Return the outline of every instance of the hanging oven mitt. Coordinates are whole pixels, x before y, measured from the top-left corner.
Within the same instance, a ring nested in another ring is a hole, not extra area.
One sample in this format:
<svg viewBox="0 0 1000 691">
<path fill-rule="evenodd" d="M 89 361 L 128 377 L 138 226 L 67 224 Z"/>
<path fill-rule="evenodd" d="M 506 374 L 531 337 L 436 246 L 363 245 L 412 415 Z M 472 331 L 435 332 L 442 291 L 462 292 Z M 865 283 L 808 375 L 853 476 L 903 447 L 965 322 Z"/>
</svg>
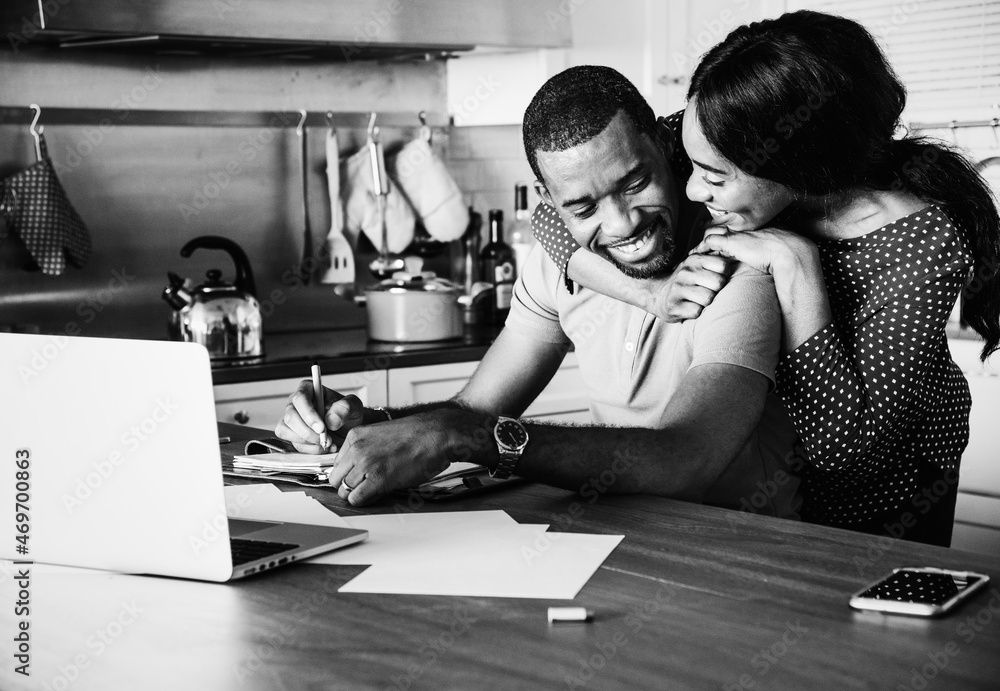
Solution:
<svg viewBox="0 0 1000 691">
<path fill-rule="evenodd" d="M 374 190 L 370 156 L 367 148 L 363 148 L 346 160 L 344 173 L 341 177 L 341 194 L 345 204 L 345 230 L 357 237 L 359 231 L 363 231 L 377 250 L 381 247 L 381 227 L 379 222 L 378 205 Z M 415 230 L 415 217 L 411 207 L 390 178 L 386 200 L 386 216 L 388 247 L 389 253 L 400 253 L 412 242 Z"/>
<path fill-rule="evenodd" d="M 91 254 L 91 240 L 85 224 L 70 202 L 56 174 L 48 155 L 44 136 L 39 135 L 41 158 L 37 163 L 3 180 L 5 195 L 13 198 L 13 209 L 9 216 L 10 229 L 20 238 L 43 273 L 51 275 L 61 275 L 65 270 L 67 257 L 78 268 L 83 267 Z"/>
<path fill-rule="evenodd" d="M 458 186 L 439 157 L 435 154 L 428 141 L 421 137 L 407 143 L 400 151 L 394 160 L 394 175 L 397 183 L 410 202 L 431 237 L 439 242 L 449 242 L 461 238 L 469 223 L 469 211 Z"/>
</svg>

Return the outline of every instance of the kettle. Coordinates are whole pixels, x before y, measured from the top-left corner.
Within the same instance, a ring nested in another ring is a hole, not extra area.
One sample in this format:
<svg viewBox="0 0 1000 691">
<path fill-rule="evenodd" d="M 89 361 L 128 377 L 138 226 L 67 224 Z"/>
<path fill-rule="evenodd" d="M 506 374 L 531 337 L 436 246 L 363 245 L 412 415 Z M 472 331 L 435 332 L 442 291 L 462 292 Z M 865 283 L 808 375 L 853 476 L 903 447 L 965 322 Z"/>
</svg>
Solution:
<svg viewBox="0 0 1000 691">
<path fill-rule="evenodd" d="M 247 256 L 240 246 L 227 238 L 216 236 L 202 236 L 190 240 L 180 251 L 181 256 L 187 258 L 198 248 L 223 250 L 229 254 L 236 267 L 236 280 L 231 284 L 221 279 L 222 271 L 213 268 L 207 271 L 205 282 L 196 285 L 172 272 L 168 272 L 169 283 L 161 296 L 174 310 L 168 329 L 172 339 L 200 343 L 207 348 L 213 362 L 230 361 L 242 363 L 249 363 L 261 360 L 264 354 L 261 309 L 255 294 L 255 284 Z"/>
</svg>

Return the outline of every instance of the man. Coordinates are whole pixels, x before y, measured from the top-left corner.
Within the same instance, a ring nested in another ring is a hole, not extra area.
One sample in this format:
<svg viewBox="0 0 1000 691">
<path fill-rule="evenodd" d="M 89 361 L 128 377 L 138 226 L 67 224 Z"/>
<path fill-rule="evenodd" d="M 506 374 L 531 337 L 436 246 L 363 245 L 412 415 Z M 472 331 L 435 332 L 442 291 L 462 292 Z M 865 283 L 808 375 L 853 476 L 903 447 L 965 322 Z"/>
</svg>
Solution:
<svg viewBox="0 0 1000 691">
<path fill-rule="evenodd" d="M 668 324 L 631 305 L 582 289 L 570 294 L 562 285 L 561 269 L 536 247 L 516 285 L 510 316 L 503 330 L 464 389 L 449 401 L 393 411 L 363 409 L 355 397 L 339 398 L 322 419 L 312 407 L 311 384 L 305 381 L 291 398 L 275 433 L 307 452 L 320 452 L 318 431 L 347 431 L 331 481 L 351 503 L 362 504 L 395 489 L 415 486 L 445 468 L 450 460 L 474 460 L 501 476 L 513 472 L 528 479 L 577 490 L 598 476 L 607 492 L 652 494 L 738 507 L 765 486 L 778 488 L 762 511 L 781 516 L 795 515 L 794 482 L 775 483 L 786 471 L 795 436 L 779 404 L 769 396 L 781 333 L 780 315 L 771 277 L 740 268 L 697 320 Z M 672 144 L 633 85 L 611 68 L 576 67 L 555 76 L 540 89 L 525 113 L 524 144 L 542 201 L 554 208 L 582 247 L 613 262 L 628 277 L 653 280 L 668 274 L 674 265 L 674 239 L 678 226 L 681 194 L 666 157 Z M 590 399 L 595 426 L 570 427 L 515 420 L 551 379 L 570 346 L 575 348 Z"/>
</svg>

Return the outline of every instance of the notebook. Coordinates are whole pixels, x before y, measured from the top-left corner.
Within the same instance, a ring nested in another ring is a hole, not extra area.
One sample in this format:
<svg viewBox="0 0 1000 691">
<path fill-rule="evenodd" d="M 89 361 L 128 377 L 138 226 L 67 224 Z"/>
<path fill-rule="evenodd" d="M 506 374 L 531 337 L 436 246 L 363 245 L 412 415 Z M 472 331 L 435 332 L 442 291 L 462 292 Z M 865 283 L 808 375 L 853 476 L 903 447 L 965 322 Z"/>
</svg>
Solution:
<svg viewBox="0 0 1000 691">
<path fill-rule="evenodd" d="M 8 538 L 0 542 L 0 558 L 222 582 L 255 573 L 361 541 L 368 536 L 365 530 L 228 519 L 225 499 L 209 357 L 206 348 L 195 343 L 0 333 L 0 496 L 0 514 L 16 520 Z"/>
</svg>

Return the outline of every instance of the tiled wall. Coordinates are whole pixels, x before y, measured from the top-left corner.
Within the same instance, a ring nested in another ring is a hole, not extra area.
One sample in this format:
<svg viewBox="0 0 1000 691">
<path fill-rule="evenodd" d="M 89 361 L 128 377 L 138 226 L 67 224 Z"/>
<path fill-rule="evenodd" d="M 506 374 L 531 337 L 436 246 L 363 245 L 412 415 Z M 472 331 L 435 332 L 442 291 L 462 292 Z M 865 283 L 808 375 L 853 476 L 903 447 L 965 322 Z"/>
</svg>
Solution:
<svg viewBox="0 0 1000 691">
<path fill-rule="evenodd" d="M 529 185 L 529 209 L 539 202 L 532 185 L 534 177 L 524 153 L 519 124 L 502 126 L 456 127 L 451 132 L 446 154 L 449 168 L 463 192 L 468 203 L 484 216 L 484 224 L 490 209 L 497 208 L 503 210 L 505 219 L 513 218 L 514 209 L 514 187 L 518 182 Z"/>
<path fill-rule="evenodd" d="M 65 333 L 72 323 L 85 335 L 165 338 L 169 307 L 159 298 L 169 270 L 200 281 L 208 268 L 219 267 L 229 279 L 234 273 L 226 255 L 204 250 L 185 260 L 178 255 L 182 245 L 195 236 L 217 234 L 239 241 L 250 257 L 262 301 L 277 290 L 280 299 L 265 316 L 265 332 L 363 326 L 366 312 L 333 295 L 329 286 L 292 286 L 281 278 L 301 261 L 303 233 L 299 144 L 293 127 L 253 128 L 136 127 L 111 123 L 111 127 L 51 125 L 45 129 L 50 152 L 70 199 L 90 228 L 94 251 L 86 267 L 55 277 L 25 270 L 28 258 L 17 237 L 0 241 L 0 328 L 15 323 L 47 333 Z M 112 109 L 127 116 L 128 108 L 290 111 L 399 111 L 416 112 L 445 112 L 444 63 L 337 63 L 86 52 L 49 50 L 6 52 L 0 47 L 0 106 L 85 107 Z M 325 235 L 330 219 L 325 167 L 324 128 L 309 130 L 309 215 L 313 233 Z M 26 126 L 0 125 L 0 178 L 34 163 L 33 145 Z M 348 155 L 364 144 L 364 130 L 341 132 L 341 155 Z M 416 129 L 396 128 L 382 130 L 388 146 L 416 135 Z M 240 172 L 217 182 L 234 162 Z"/>
</svg>

